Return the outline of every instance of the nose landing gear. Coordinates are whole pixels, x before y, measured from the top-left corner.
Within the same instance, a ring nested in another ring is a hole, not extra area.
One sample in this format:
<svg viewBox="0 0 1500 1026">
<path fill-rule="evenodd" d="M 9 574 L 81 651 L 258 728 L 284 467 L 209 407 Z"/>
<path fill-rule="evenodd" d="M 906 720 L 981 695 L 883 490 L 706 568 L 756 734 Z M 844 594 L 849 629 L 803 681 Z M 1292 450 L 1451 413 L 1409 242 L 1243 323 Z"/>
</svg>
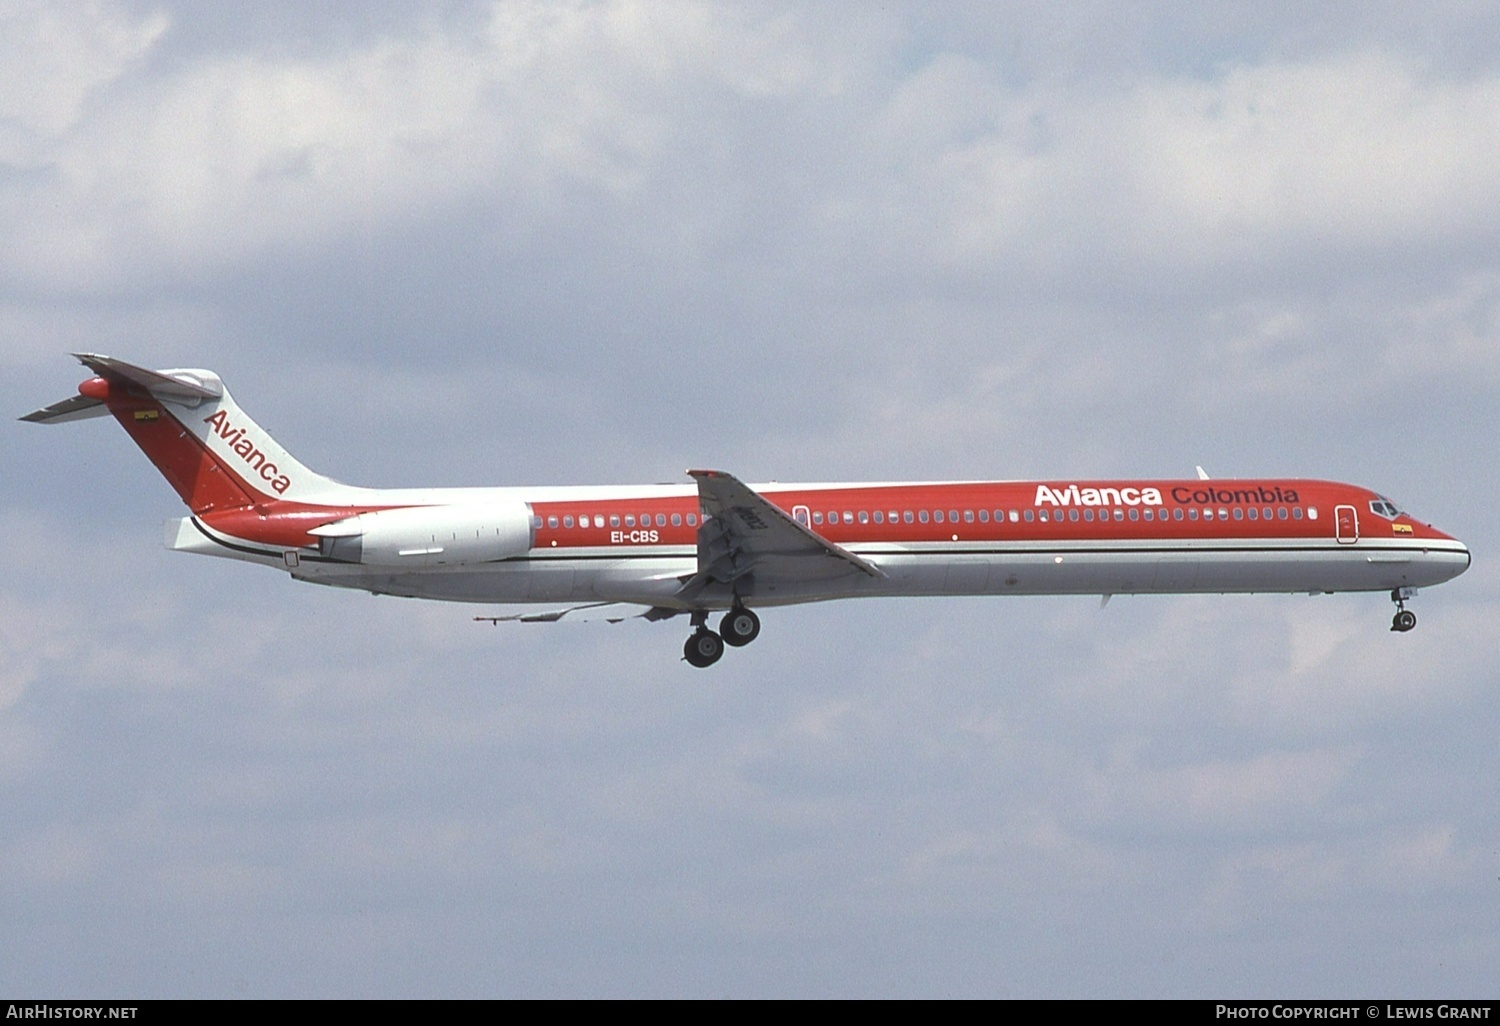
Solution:
<svg viewBox="0 0 1500 1026">
<path fill-rule="evenodd" d="M 1394 632 L 1409 632 L 1416 626 L 1417 619 L 1414 613 L 1405 609 L 1405 600 L 1412 598 L 1416 593 L 1416 589 L 1408 587 L 1392 589 L 1391 598 L 1397 608 L 1390 630 Z"/>
</svg>

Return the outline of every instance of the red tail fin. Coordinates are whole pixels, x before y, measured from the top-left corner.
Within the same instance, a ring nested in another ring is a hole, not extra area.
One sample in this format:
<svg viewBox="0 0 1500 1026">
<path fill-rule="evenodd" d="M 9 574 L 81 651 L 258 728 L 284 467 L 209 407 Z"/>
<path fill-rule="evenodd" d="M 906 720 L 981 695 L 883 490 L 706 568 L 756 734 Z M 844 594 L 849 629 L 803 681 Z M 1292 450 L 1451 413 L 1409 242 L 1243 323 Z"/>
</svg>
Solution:
<svg viewBox="0 0 1500 1026">
<path fill-rule="evenodd" d="M 339 506 L 358 499 L 365 490 L 350 488 L 307 469 L 237 407 L 217 375 L 205 370 L 150 370 L 97 354 L 74 354 L 97 375 L 78 386 L 80 394 L 21 418 L 36 423 L 61 423 L 109 413 L 114 416 L 195 514 L 247 508 L 268 502 L 286 501 Z"/>
<path fill-rule="evenodd" d="M 193 433 L 188 430 L 160 403 L 152 398 L 126 395 L 117 398 L 112 396 L 104 401 L 110 412 L 167 480 L 194 514 L 244 507 L 254 504 L 259 497 L 233 472 L 223 465 Z M 79 387 L 109 384 L 102 379 L 95 378 Z"/>
</svg>

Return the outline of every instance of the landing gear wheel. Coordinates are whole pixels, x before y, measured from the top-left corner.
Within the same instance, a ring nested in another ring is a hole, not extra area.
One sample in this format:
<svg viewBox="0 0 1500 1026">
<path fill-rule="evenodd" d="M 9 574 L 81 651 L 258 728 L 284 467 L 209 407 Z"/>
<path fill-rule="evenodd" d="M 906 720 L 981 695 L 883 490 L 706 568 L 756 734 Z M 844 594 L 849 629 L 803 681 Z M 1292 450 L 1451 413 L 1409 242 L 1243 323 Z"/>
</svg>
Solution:
<svg viewBox="0 0 1500 1026">
<path fill-rule="evenodd" d="M 720 633 L 725 644 L 737 647 L 747 645 L 759 635 L 761 625 L 759 617 L 748 608 L 736 607 L 728 612 L 720 622 Z"/>
<path fill-rule="evenodd" d="M 1405 608 L 1405 601 L 1416 594 L 1416 589 L 1409 587 L 1399 587 L 1392 590 L 1390 598 L 1395 603 L 1397 611 L 1393 618 L 1391 631 L 1404 633 L 1413 629 L 1416 625 L 1416 615 Z"/>
<path fill-rule="evenodd" d="M 715 663 L 722 657 L 724 650 L 724 642 L 719 635 L 701 626 L 686 642 L 684 648 L 684 658 L 694 667 L 705 668 Z"/>
</svg>

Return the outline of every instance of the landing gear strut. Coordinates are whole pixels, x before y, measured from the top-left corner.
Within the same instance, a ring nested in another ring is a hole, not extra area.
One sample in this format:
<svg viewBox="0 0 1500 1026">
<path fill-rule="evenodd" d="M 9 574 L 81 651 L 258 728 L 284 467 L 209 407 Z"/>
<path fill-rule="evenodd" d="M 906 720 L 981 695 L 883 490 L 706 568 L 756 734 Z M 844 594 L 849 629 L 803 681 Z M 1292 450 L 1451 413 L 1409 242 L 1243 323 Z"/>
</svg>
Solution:
<svg viewBox="0 0 1500 1026">
<path fill-rule="evenodd" d="M 715 663 L 722 657 L 724 650 L 724 640 L 707 627 L 707 611 L 699 610 L 690 613 L 690 622 L 695 629 L 684 645 L 684 659 L 696 668 L 705 668 Z"/>
<path fill-rule="evenodd" d="M 1392 622 L 1391 631 L 1404 633 L 1413 629 L 1416 625 L 1417 619 L 1414 613 L 1405 609 L 1404 602 L 1415 595 L 1415 589 L 1407 587 L 1392 589 L 1391 598 L 1397 609 Z"/>
</svg>

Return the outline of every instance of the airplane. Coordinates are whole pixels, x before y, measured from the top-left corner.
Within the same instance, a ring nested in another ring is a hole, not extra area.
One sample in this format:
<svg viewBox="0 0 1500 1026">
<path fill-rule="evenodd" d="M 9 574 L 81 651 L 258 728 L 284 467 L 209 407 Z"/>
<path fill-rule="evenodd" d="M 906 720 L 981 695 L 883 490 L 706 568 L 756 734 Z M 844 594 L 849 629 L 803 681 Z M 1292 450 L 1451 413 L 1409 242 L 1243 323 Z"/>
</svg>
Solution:
<svg viewBox="0 0 1500 1026">
<path fill-rule="evenodd" d="M 852 597 L 959 595 L 1141 594 L 1388 591 L 1396 609 L 1390 630 L 1406 633 L 1417 621 L 1405 604 L 1422 587 L 1449 581 L 1471 565 L 1468 547 L 1365 487 L 1320 480 L 1282 479 L 1178 479 L 872 483 L 748 484 L 721 470 L 688 470 L 692 484 L 376 489 L 345 485 L 307 469 L 243 412 L 215 372 L 199 369 L 151 370 L 98 354 L 74 354 L 93 374 L 72 397 L 19 418 L 47 425 L 112 414 L 177 492 L 192 515 L 166 522 L 168 549 L 238 559 L 283 570 L 297 580 L 399 596 L 463 602 L 527 605 L 577 603 L 561 610 L 480 617 L 478 621 L 556 621 L 569 614 L 619 605 L 641 606 L 644 619 L 690 618 L 683 658 L 694 667 L 712 666 L 726 650 L 754 642 L 762 627 L 755 609 Z M 722 611 L 716 632 L 707 621 Z"/>
</svg>

